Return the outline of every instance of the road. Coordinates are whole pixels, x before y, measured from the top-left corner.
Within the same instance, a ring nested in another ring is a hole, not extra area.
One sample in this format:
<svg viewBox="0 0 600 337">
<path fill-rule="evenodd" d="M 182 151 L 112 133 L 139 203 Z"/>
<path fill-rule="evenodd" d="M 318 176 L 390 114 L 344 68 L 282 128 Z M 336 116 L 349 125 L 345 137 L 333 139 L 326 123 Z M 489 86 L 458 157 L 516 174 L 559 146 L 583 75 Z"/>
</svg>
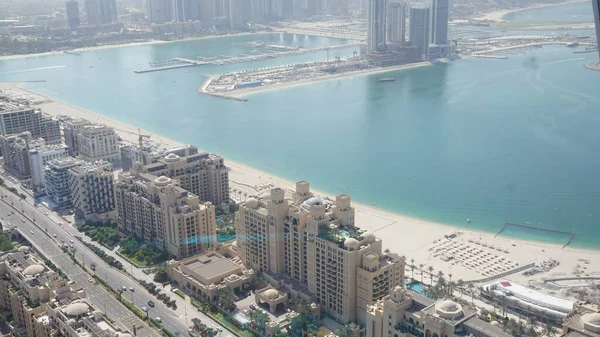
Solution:
<svg viewBox="0 0 600 337">
<path fill-rule="evenodd" d="M 178 310 L 173 310 L 167 307 L 127 274 L 108 265 L 74 236 L 85 236 L 57 215 L 40 204 L 34 205 L 34 199 L 29 196 L 23 201 L 17 196 L 3 187 L 0 192 L 3 196 L 0 211 L 1 216 L 24 231 L 27 239 L 35 239 L 32 243 L 49 251 L 53 255 L 46 255 L 49 259 L 63 270 L 74 281 L 83 286 L 96 289 L 100 287 L 89 283 L 87 274 L 74 264 L 62 251 L 58 246 L 61 241 L 73 246 L 77 260 L 89 268 L 93 262 L 96 266 L 96 275 L 102 279 L 113 288 L 119 289 L 124 286 L 128 289 L 122 296 L 131 301 L 139 308 L 145 307 L 148 311 L 148 315 L 153 318 L 161 317 L 163 326 L 172 332 L 186 335 L 191 323 L 192 318 L 198 318 L 208 327 L 224 332 L 223 337 L 232 337 L 218 323 L 197 310 L 194 306 L 170 291 L 163 291 L 177 302 Z M 99 304 L 93 303 L 103 310 L 105 305 L 113 315 L 108 315 L 131 329 L 135 319 L 138 325 L 142 324 L 141 320 L 115 299 L 111 297 L 102 288 L 103 294 L 90 288 L 89 296 L 93 302 L 94 295 L 100 298 Z M 123 259 L 119 258 L 127 270 L 135 271 L 134 276 L 147 280 L 149 277 Z M 6 185 L 19 189 L 18 185 L 4 179 Z M 56 261 L 51 257 L 59 254 L 63 261 Z M 155 303 L 155 308 L 150 308 L 147 303 L 151 300 Z M 15 215 L 7 216 L 11 207 L 15 211 Z M 61 262 L 66 266 L 75 266 L 75 268 L 62 269 Z M 37 233 L 47 235 L 30 235 L 30 229 Z M 104 249 L 109 254 L 115 256 L 114 252 Z M 26 223 L 20 222 L 24 214 Z M 119 307 L 118 313 L 112 309 Z M 109 296 L 112 303 L 106 302 Z M 75 276 L 75 271 L 80 274 Z M 97 244 L 101 248 L 105 248 Z"/>
</svg>

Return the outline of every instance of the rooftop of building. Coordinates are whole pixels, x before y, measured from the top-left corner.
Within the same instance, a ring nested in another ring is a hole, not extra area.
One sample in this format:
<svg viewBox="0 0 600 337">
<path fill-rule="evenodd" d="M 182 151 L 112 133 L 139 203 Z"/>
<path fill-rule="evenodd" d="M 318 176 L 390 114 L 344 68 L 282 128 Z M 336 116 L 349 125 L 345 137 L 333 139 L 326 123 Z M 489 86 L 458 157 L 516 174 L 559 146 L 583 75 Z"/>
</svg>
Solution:
<svg viewBox="0 0 600 337">
<path fill-rule="evenodd" d="M 240 273 L 244 269 L 242 265 L 238 264 L 227 258 L 215 252 L 204 253 L 181 261 L 177 267 L 179 271 L 194 278 L 196 280 L 206 285 L 216 282 L 220 282 L 227 276 Z"/>
<path fill-rule="evenodd" d="M 85 162 L 84 160 L 76 159 L 78 158 L 68 157 L 60 157 L 62 158 L 57 158 L 47 162 L 46 165 L 47 166 L 51 168 L 59 169 L 63 168 L 67 168 L 84 164 Z"/>
<path fill-rule="evenodd" d="M 85 162 L 81 165 L 73 167 L 69 169 L 78 174 L 102 171 L 106 171 L 108 173 L 112 172 L 112 164 L 105 160 L 100 160 L 93 162 Z"/>
<path fill-rule="evenodd" d="M 22 246 L 17 251 L 3 255 L 0 260 L 7 264 L 11 269 L 20 275 L 19 278 L 27 283 L 31 286 L 36 286 L 47 283 L 48 280 L 45 273 L 51 271 L 44 266 L 41 260 L 34 254 L 31 251 L 28 247 Z"/>
</svg>

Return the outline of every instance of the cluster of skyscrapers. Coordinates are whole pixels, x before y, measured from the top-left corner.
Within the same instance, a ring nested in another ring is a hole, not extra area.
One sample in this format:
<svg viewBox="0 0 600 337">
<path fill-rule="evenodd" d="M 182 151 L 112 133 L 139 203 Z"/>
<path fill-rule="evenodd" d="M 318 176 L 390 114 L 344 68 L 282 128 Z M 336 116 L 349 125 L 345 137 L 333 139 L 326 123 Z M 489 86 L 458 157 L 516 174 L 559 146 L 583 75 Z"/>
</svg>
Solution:
<svg viewBox="0 0 600 337">
<path fill-rule="evenodd" d="M 599 49 L 599 57 L 600 55 L 600 0 L 592 0 L 594 20 L 596 33 L 598 49 Z"/>
<path fill-rule="evenodd" d="M 397 0 L 369 0 L 367 7 L 367 42 L 366 53 L 371 57 L 378 60 L 385 56 L 392 57 L 404 52 L 404 57 L 400 61 L 410 61 L 411 56 L 416 55 L 416 60 L 427 60 L 431 58 L 446 56 L 451 53 L 451 47 L 448 42 L 449 0 L 433 0 L 432 5 L 418 4 L 409 7 L 405 2 Z M 409 21 L 408 40 L 406 39 L 407 33 L 406 28 Z M 407 20 L 407 12 L 411 13 Z"/>
<path fill-rule="evenodd" d="M 84 7 L 87 25 L 92 26 L 107 24 L 113 23 L 117 21 L 117 4 L 116 0 L 84 0 Z M 69 28 L 75 29 L 81 24 L 79 8 L 79 3 L 75 0 L 66 0 L 66 8 L 67 20 Z"/>
</svg>

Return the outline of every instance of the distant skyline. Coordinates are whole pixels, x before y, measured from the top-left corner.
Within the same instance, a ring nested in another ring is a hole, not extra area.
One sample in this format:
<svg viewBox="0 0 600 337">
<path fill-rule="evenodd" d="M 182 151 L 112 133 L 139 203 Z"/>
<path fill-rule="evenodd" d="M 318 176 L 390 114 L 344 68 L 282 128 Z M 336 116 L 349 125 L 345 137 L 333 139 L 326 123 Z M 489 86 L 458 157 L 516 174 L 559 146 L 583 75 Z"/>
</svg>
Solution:
<svg viewBox="0 0 600 337">
<path fill-rule="evenodd" d="M 595 27 L 597 42 L 599 57 L 600 60 L 600 0 L 592 0 L 592 3 L 594 15 L 594 19 Z"/>
</svg>

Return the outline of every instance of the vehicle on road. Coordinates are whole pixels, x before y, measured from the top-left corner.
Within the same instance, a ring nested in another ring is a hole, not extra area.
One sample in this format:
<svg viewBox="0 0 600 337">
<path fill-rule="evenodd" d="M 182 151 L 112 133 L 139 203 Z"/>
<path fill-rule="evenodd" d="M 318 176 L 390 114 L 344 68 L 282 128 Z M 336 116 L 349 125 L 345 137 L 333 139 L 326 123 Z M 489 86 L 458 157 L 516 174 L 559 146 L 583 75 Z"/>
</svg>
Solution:
<svg viewBox="0 0 600 337">
<path fill-rule="evenodd" d="M 156 317 L 155 320 L 159 323 L 163 322 L 162 321 L 161 317 Z"/>
<path fill-rule="evenodd" d="M 60 226 L 62 226 L 62 222 L 60 222 L 56 223 Z"/>
<path fill-rule="evenodd" d="M 29 233 L 33 235 L 35 233 L 33 231 L 29 231 L 31 232 Z"/>
<path fill-rule="evenodd" d="M 11 211 L 11 214 L 15 214 L 15 212 L 13 211 Z"/>
<path fill-rule="evenodd" d="M 71 239 L 70 242 L 73 243 L 75 242 Z"/>
<path fill-rule="evenodd" d="M 253 304 L 252 304 L 248 307 L 252 310 L 256 310 L 256 306 Z"/>
<path fill-rule="evenodd" d="M 147 302 L 150 307 L 154 307 L 155 305 L 153 301 L 151 300 L 150 300 Z"/>
<path fill-rule="evenodd" d="M 144 307 L 140 308 L 143 310 L 141 311 L 147 312 L 148 310 L 148 308 Z"/>
<path fill-rule="evenodd" d="M 74 247 L 71 243 L 70 248 L 74 248 Z"/>
<path fill-rule="evenodd" d="M 127 291 L 127 287 L 126 286 L 122 286 L 122 290 L 125 291 Z"/>
<path fill-rule="evenodd" d="M 53 237 L 56 238 L 57 236 L 57 234 L 53 234 Z"/>
<path fill-rule="evenodd" d="M 217 331 L 222 332 L 223 331 L 222 327 L 217 327 Z"/>
<path fill-rule="evenodd" d="M 23 219 L 21 219 L 22 223 L 25 223 L 25 220 Z"/>
<path fill-rule="evenodd" d="M 45 212 L 45 215 L 49 215 L 49 212 Z"/>
<path fill-rule="evenodd" d="M 88 281 L 89 283 L 93 283 L 93 278 L 89 278 Z"/>
<path fill-rule="evenodd" d="M 192 337 L 199 337 L 199 336 L 193 329 L 189 329 L 189 336 Z"/>
<path fill-rule="evenodd" d="M 249 311 L 246 309 L 244 309 L 243 312 L 246 316 L 247 315 L 249 314 Z"/>
<path fill-rule="evenodd" d="M 132 292 L 134 292 L 135 291 L 133 287 L 131 287 L 128 289 Z"/>
</svg>

